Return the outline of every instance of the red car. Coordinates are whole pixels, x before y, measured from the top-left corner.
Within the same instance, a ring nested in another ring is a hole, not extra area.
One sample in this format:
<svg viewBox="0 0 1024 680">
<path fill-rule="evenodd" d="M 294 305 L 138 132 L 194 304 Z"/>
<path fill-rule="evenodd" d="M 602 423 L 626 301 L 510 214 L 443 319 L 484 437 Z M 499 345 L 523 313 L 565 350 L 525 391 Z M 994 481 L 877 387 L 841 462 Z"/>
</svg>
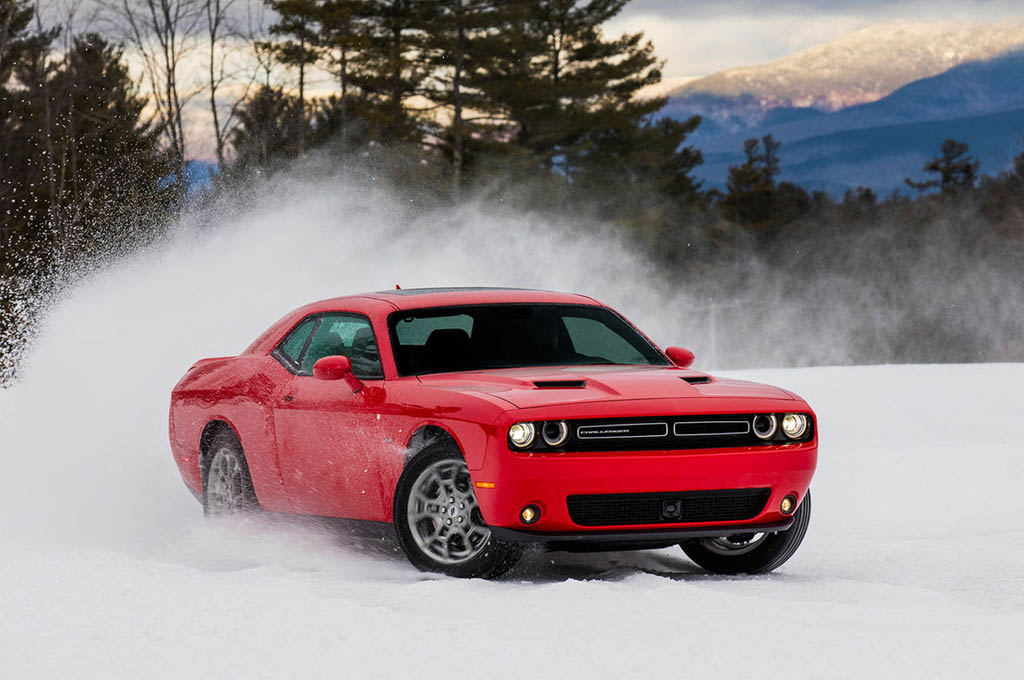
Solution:
<svg viewBox="0 0 1024 680">
<path fill-rule="evenodd" d="M 495 576 L 512 567 L 527 542 L 563 550 L 613 550 L 668 547 L 677 543 L 699 566 L 716 573 L 763 573 L 778 567 L 796 551 L 807 529 L 810 512 L 809 484 L 817 463 L 816 417 L 804 400 L 780 388 L 715 377 L 690 369 L 694 354 L 678 347 L 663 351 L 615 311 L 586 296 L 541 291 L 466 288 L 399 290 L 337 298 L 302 307 L 274 324 L 237 357 L 204 359 L 192 366 L 171 393 L 170 444 L 184 481 L 212 515 L 253 509 L 356 520 L 368 526 L 391 527 L 414 566 L 461 576 Z"/>
</svg>

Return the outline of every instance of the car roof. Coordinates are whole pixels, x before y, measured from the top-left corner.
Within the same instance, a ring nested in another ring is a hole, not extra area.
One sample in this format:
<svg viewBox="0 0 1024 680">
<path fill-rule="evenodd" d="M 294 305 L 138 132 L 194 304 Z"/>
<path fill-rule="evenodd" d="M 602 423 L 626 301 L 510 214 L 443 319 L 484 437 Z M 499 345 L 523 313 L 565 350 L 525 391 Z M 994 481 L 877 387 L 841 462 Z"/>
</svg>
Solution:
<svg viewBox="0 0 1024 680">
<path fill-rule="evenodd" d="M 592 298 L 582 295 L 550 291 L 513 288 L 465 287 L 446 287 L 444 288 L 417 288 L 388 290 L 335 298 L 314 303 L 316 307 L 326 311 L 332 308 L 344 308 L 348 302 L 360 301 L 365 304 L 368 299 L 383 302 L 397 310 L 450 306 L 503 303 L 577 304 L 592 305 L 600 304 Z"/>
<path fill-rule="evenodd" d="M 290 312 L 265 331 L 246 349 L 245 353 L 268 353 L 287 330 L 291 328 L 301 319 L 311 314 L 345 311 L 373 315 L 387 315 L 395 311 L 450 306 L 492 304 L 569 304 L 603 306 L 601 303 L 587 296 L 549 291 L 509 288 L 462 287 L 458 288 L 436 288 L 402 289 L 359 294 L 328 299 L 305 305 Z"/>
</svg>

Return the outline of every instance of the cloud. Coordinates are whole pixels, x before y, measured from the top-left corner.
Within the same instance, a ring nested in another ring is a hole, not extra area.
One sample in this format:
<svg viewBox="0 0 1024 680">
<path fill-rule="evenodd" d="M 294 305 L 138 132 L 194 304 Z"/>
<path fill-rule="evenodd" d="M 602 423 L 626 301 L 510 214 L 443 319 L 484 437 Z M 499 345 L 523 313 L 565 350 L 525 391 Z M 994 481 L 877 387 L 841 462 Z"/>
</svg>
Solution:
<svg viewBox="0 0 1024 680">
<path fill-rule="evenodd" d="M 667 62 L 664 71 L 666 78 L 706 75 L 725 69 L 774 61 L 800 49 L 831 41 L 873 22 L 860 16 L 822 16 L 780 15 L 756 18 L 711 16 L 671 20 L 646 14 L 620 16 L 609 28 L 610 33 L 621 31 L 642 31 L 654 43 L 657 54 Z"/>
</svg>

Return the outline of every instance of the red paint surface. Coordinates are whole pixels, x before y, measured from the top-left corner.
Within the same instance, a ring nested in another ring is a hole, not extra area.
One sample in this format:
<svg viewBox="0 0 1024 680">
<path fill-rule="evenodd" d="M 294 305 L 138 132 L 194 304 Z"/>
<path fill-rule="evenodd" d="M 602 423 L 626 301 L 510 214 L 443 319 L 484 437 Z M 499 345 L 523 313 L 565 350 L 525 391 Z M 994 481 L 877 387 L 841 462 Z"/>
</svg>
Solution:
<svg viewBox="0 0 1024 680">
<path fill-rule="evenodd" d="M 495 482 L 495 487 L 476 491 L 487 524 L 522 529 L 517 514 L 526 503 L 537 503 L 544 513 L 532 530 L 552 532 L 593 531 L 601 527 L 578 527 L 569 519 L 565 498 L 571 494 L 653 492 L 770 486 L 773 493 L 764 513 L 749 522 L 760 524 L 780 519 L 778 503 L 788 493 L 804 496 L 816 466 L 817 438 L 802 444 L 702 450 L 541 454 L 523 454 L 508 450 L 507 429 L 515 421 L 798 411 L 814 415 L 805 401 L 779 388 L 731 380 L 692 385 L 679 378 L 703 373 L 673 366 L 657 367 L 602 366 L 522 368 L 398 378 L 385 320 L 395 310 L 481 303 L 542 303 L 601 304 L 587 297 L 548 292 L 486 290 L 413 295 L 371 294 L 326 300 L 295 310 L 272 326 L 238 357 L 201 360 L 188 371 L 172 392 L 170 416 L 171 449 L 187 486 L 201 494 L 200 453 L 203 430 L 215 420 L 229 425 L 241 441 L 260 505 L 268 510 L 391 522 L 393 494 L 415 432 L 430 425 L 447 431 L 460 446 L 475 481 Z M 383 380 L 365 380 L 357 393 L 346 380 L 326 380 L 290 374 L 270 353 L 291 328 L 310 313 L 349 312 L 366 315 L 372 321 L 384 371 Z M 586 389 L 537 389 L 533 380 L 585 378 Z"/>
</svg>

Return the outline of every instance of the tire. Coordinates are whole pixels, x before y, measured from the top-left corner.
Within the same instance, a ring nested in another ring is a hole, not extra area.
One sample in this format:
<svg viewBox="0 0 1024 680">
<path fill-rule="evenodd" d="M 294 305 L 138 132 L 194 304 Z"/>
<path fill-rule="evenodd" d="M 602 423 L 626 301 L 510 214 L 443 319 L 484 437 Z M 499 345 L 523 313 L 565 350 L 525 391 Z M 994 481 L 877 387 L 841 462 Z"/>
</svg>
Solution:
<svg viewBox="0 0 1024 680">
<path fill-rule="evenodd" d="M 811 512 L 811 498 L 809 489 L 794 516 L 794 521 L 790 528 L 784 531 L 764 534 L 735 534 L 730 536 L 693 539 L 680 544 L 686 555 L 699 566 L 712 573 L 732 575 L 739 574 L 761 574 L 771 572 L 789 560 L 799 547 L 807 531 Z"/>
<path fill-rule="evenodd" d="M 459 451 L 449 445 L 435 445 L 426 449 L 408 463 L 398 482 L 393 502 L 393 521 L 400 544 L 411 563 L 421 570 L 468 578 L 495 578 L 512 568 L 521 557 L 522 547 L 518 544 L 500 542 L 492 536 L 479 511 L 466 463 Z"/>
<path fill-rule="evenodd" d="M 233 515 L 244 514 L 258 511 L 259 507 L 242 447 L 232 433 L 220 432 L 213 438 L 204 456 L 203 475 L 203 503 L 204 513 L 208 516 Z"/>
</svg>

